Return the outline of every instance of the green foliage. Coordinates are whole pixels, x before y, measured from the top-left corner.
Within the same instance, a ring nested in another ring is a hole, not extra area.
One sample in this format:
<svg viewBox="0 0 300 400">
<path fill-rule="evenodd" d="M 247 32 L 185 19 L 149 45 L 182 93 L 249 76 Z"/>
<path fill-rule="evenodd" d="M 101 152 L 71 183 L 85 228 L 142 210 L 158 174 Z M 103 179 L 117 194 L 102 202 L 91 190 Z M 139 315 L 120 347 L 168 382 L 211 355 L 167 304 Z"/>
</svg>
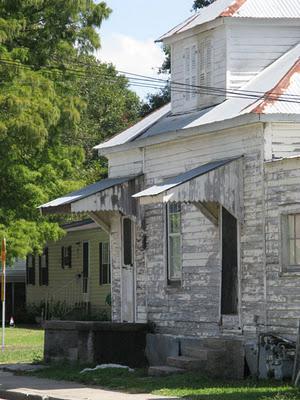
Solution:
<svg viewBox="0 0 300 400">
<path fill-rule="evenodd" d="M 124 77 L 118 77 L 113 66 L 97 63 L 92 54 L 100 45 L 100 39 L 96 29 L 100 28 L 102 21 L 108 17 L 111 11 L 104 2 L 89 0 L 1 0 L 0 5 L 0 208 L 0 237 L 6 235 L 9 258 L 23 257 L 30 252 L 40 252 L 46 241 L 59 239 L 63 234 L 54 218 L 48 219 L 42 218 L 37 207 L 41 204 L 99 179 L 107 173 L 105 160 L 99 163 L 91 151 L 92 146 L 123 129 L 136 120 L 139 110 L 139 99 L 128 88 L 128 83 Z M 88 68 L 85 63 L 92 64 Z"/>
<path fill-rule="evenodd" d="M 166 86 L 166 87 L 160 90 L 160 92 L 153 94 L 149 94 L 147 97 L 146 102 L 143 103 L 141 109 L 141 114 L 143 117 L 160 108 L 170 102 L 170 91 L 169 86 Z"/>
<path fill-rule="evenodd" d="M 195 0 L 193 5 L 193 9 L 195 10 L 203 8 L 208 6 L 214 2 L 215 1 L 217 0 Z"/>
</svg>

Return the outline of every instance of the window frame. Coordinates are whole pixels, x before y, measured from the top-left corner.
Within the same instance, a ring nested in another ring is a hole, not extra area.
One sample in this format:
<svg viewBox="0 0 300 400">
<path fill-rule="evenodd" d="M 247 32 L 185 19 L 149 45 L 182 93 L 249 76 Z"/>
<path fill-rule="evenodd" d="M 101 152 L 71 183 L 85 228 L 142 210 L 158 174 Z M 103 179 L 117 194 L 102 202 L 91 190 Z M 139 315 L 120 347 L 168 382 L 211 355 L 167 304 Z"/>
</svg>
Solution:
<svg viewBox="0 0 300 400">
<path fill-rule="evenodd" d="M 39 285 L 42 286 L 48 286 L 49 282 L 49 249 L 50 248 L 46 247 L 43 252 L 39 257 Z"/>
<path fill-rule="evenodd" d="M 165 209 L 165 221 L 166 243 L 165 247 L 166 251 L 167 277 L 167 282 L 168 286 L 181 286 L 182 280 L 182 207 L 181 203 L 167 203 Z M 170 246 L 170 237 L 180 237 L 180 243 L 179 247 L 180 251 L 179 258 L 180 256 L 180 277 L 173 278 L 171 275 L 171 260 L 170 253 L 171 255 Z M 179 214 L 180 218 L 179 227 L 179 232 L 171 233 L 170 225 L 171 221 L 170 216 L 171 215 L 170 210 L 170 205 L 174 204 L 179 205 L 180 209 Z"/>
<path fill-rule="evenodd" d="M 109 285 L 111 284 L 111 270 L 110 249 L 110 245 L 109 241 L 101 241 L 99 244 L 99 284 L 100 286 Z M 103 263 L 103 254 L 105 254 L 103 250 L 104 245 L 108 246 L 107 247 L 107 252 L 106 250 L 107 256 L 107 263 Z M 104 276 L 103 269 L 106 268 L 106 276 L 107 278 L 105 282 L 104 280 Z"/>
<path fill-rule="evenodd" d="M 295 231 L 296 227 L 295 220 L 294 223 L 294 231 L 295 235 L 291 239 L 289 232 L 290 232 L 289 225 L 289 217 L 294 216 L 292 217 L 300 216 L 300 210 L 291 210 L 291 211 L 284 213 L 280 215 L 281 237 L 281 260 L 282 268 L 283 272 L 296 272 L 300 273 L 300 264 L 294 264 L 290 263 L 290 253 L 289 255 L 290 247 L 290 240 L 295 240 L 293 241 L 300 240 L 300 235 L 298 239 L 297 239 Z"/>
<path fill-rule="evenodd" d="M 64 269 L 67 267 L 68 268 L 72 268 L 72 245 L 67 245 L 69 246 L 61 246 L 61 268 Z M 65 250 L 68 253 L 66 254 L 65 255 Z M 66 261 L 67 258 L 67 263 Z"/>
</svg>

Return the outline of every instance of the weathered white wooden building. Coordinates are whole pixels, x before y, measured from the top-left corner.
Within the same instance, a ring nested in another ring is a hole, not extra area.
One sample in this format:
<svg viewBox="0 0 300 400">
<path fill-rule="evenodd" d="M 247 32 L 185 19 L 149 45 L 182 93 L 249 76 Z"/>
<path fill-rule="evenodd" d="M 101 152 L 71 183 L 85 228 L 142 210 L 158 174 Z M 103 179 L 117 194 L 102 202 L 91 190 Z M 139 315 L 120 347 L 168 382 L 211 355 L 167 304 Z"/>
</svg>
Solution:
<svg viewBox="0 0 300 400">
<path fill-rule="evenodd" d="M 218 0 L 160 38 L 163 42 L 171 47 L 172 71 L 172 102 L 110 140 L 97 146 L 100 155 L 105 155 L 109 162 L 109 179 L 42 206 L 43 212 L 86 212 L 110 234 L 112 277 L 112 320 L 119 321 L 152 322 L 156 333 L 178 337 L 219 337 L 231 335 L 243 338 L 254 337 L 260 332 L 271 331 L 295 338 L 300 316 L 300 0 Z"/>
</svg>

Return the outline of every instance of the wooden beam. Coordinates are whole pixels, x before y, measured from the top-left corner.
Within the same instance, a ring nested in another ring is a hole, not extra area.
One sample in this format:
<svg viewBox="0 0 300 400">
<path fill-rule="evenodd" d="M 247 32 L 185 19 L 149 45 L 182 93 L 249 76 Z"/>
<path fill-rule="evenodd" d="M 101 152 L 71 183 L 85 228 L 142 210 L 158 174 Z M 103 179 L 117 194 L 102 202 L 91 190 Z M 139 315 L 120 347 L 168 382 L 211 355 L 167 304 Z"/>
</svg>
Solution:
<svg viewBox="0 0 300 400">
<path fill-rule="evenodd" d="M 102 229 L 108 234 L 110 234 L 110 226 L 95 212 L 91 212 L 87 214 L 90 216 L 89 217 Z"/>
<path fill-rule="evenodd" d="M 220 225 L 219 224 L 219 222 L 218 217 L 215 216 L 212 210 L 210 210 L 208 203 L 203 204 L 205 203 L 198 201 L 200 202 L 193 202 L 194 206 L 195 206 L 200 210 L 202 214 L 216 226 Z"/>
</svg>

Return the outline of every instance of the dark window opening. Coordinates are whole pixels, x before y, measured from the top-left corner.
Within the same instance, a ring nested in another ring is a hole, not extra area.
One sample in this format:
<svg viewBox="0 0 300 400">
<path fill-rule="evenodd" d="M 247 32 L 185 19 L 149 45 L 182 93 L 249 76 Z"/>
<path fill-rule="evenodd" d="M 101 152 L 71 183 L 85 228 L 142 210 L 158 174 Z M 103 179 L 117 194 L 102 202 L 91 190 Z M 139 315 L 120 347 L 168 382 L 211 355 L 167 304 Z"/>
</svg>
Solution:
<svg viewBox="0 0 300 400">
<path fill-rule="evenodd" d="M 110 284 L 111 282 L 110 260 L 109 242 L 101 242 L 99 245 L 99 257 L 100 277 L 100 285 Z"/>
<path fill-rule="evenodd" d="M 48 248 L 45 248 L 43 253 L 40 257 L 39 255 L 39 285 L 41 286 L 45 285 L 47 286 L 48 285 L 49 277 L 49 272 L 48 274 L 49 268 L 49 263 Z"/>
<path fill-rule="evenodd" d="M 35 285 L 35 256 L 31 254 L 29 254 L 26 259 L 26 279 L 27 285 Z"/>
<path fill-rule="evenodd" d="M 83 245 L 83 293 L 88 293 L 88 287 L 89 269 L 89 244 L 88 242 L 84 242 Z"/>
<path fill-rule="evenodd" d="M 222 292 L 221 309 L 222 315 L 236 315 L 238 311 L 238 258 L 237 221 L 235 217 L 230 214 L 224 207 L 222 210 Z"/>
<path fill-rule="evenodd" d="M 123 221 L 123 262 L 125 266 L 128 265 L 133 265 L 133 258 L 132 237 L 132 222 L 130 218 L 124 218 Z"/>
</svg>

